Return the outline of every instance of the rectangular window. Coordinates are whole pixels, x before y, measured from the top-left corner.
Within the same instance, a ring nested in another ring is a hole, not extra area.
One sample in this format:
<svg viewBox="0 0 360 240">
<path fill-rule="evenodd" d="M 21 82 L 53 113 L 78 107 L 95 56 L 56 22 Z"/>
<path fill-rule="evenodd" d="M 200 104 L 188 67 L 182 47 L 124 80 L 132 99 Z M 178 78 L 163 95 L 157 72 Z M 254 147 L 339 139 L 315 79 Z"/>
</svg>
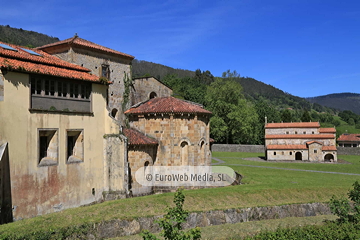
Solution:
<svg viewBox="0 0 360 240">
<path fill-rule="evenodd" d="M 79 92 L 79 85 L 78 84 L 74 84 L 74 98 L 78 98 Z"/>
<path fill-rule="evenodd" d="M 58 130 L 56 129 L 38 129 L 38 165 L 41 166 L 45 166 L 56 165 L 58 162 Z"/>
<path fill-rule="evenodd" d="M 69 85 L 69 90 L 70 98 L 74 98 L 75 94 L 74 93 L 74 85 L 75 84 L 71 83 Z"/>
<path fill-rule="evenodd" d="M 82 81 L 74 81 L 67 79 L 55 78 L 45 79 L 37 78 L 37 76 L 32 76 L 31 79 L 31 109 L 38 110 L 49 110 L 53 109 L 65 111 L 84 112 L 91 112 L 91 105 L 90 99 L 92 86 L 91 83 L 85 83 Z M 73 100 L 83 100 L 81 101 L 68 101 L 69 97 Z M 47 99 L 43 97 L 51 97 L 51 99 Z"/>
<path fill-rule="evenodd" d="M 317 153 L 317 151 L 318 150 L 314 149 L 314 153 Z"/>
<path fill-rule="evenodd" d="M 45 95 L 48 96 L 50 92 L 50 87 L 49 80 L 45 80 L 45 84 L 44 82 L 45 86 Z"/>
<path fill-rule="evenodd" d="M 55 81 L 54 80 L 50 80 L 49 83 L 50 84 L 50 88 L 49 92 L 50 94 L 48 95 L 53 96 L 55 95 Z"/>
<path fill-rule="evenodd" d="M 67 163 L 72 163 L 83 162 L 84 160 L 84 149 L 83 140 L 84 142 L 83 134 L 83 130 L 67 130 Z"/>
<path fill-rule="evenodd" d="M 109 81 L 110 79 L 110 72 L 109 65 L 107 65 L 103 64 L 101 67 L 101 77 L 104 77 L 108 79 Z"/>
</svg>

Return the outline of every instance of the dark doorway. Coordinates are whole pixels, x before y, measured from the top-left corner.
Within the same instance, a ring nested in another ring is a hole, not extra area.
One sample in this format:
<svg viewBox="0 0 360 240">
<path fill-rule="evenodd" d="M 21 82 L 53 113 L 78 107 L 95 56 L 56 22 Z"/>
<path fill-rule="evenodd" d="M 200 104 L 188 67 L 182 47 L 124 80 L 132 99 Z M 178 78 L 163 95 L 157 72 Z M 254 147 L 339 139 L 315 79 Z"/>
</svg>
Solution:
<svg viewBox="0 0 360 240">
<path fill-rule="evenodd" d="M 334 160 L 334 156 L 331 154 L 326 154 L 324 158 L 324 161 L 329 162 L 333 160 Z"/>
<path fill-rule="evenodd" d="M 295 160 L 302 160 L 302 153 L 301 152 L 297 152 L 295 155 Z"/>
</svg>

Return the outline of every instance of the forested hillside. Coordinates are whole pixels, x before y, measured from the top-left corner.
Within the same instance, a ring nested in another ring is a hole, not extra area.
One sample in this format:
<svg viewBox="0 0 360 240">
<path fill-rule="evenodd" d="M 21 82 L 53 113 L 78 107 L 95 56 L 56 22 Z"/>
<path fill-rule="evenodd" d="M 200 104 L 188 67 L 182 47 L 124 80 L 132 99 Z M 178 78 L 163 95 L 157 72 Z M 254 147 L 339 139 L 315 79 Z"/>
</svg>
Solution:
<svg viewBox="0 0 360 240">
<path fill-rule="evenodd" d="M 264 144 L 264 124 L 266 116 L 268 122 L 280 122 L 319 121 L 323 127 L 338 127 L 337 135 L 346 132 L 360 132 L 360 116 L 350 111 L 341 111 L 333 109 L 353 105 L 348 102 L 353 101 L 354 105 L 353 111 L 359 112 L 356 103 L 360 98 L 360 94 L 336 94 L 309 99 L 311 103 L 306 99 L 294 96 L 272 86 L 259 81 L 250 77 L 244 77 L 235 71 L 226 70 L 221 77 L 214 77 L 209 70 L 203 71 L 199 69 L 195 71 L 176 69 L 163 65 L 135 59 L 132 67 L 133 77 L 153 76 L 168 86 L 172 88 L 176 97 L 203 104 L 205 108 L 214 113 L 210 121 L 211 127 L 211 137 L 219 143 Z M 58 41 L 60 39 L 34 32 L 0 25 L 0 41 L 26 46 L 34 47 Z M 345 99 L 349 101 L 347 102 L 341 101 Z"/>
<path fill-rule="evenodd" d="M 307 98 L 308 102 L 315 103 L 334 108 L 342 110 L 349 110 L 357 114 L 360 114 L 360 94 L 354 93 L 335 93 L 337 94 L 332 94 L 321 96 L 311 98 Z"/>
<path fill-rule="evenodd" d="M 48 35 L 43 34 L 32 31 L 23 30 L 22 28 L 19 29 L 10 27 L 9 25 L 4 26 L 0 24 L 0 41 L 8 43 L 10 43 L 22 46 L 33 47 L 31 48 L 36 47 L 55 42 L 60 40 L 57 38 L 48 36 Z"/>
</svg>

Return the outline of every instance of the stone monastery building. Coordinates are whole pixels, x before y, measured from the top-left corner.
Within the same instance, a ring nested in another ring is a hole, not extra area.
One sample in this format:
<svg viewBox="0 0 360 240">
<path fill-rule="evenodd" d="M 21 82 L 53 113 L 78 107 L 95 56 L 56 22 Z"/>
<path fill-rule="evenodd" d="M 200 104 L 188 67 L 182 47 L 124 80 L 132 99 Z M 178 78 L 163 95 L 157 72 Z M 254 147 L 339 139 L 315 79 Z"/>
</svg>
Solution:
<svg viewBox="0 0 360 240">
<path fill-rule="evenodd" d="M 319 122 L 296 122 L 292 123 L 267 123 L 265 126 L 265 148 L 267 160 L 291 160 L 314 161 L 320 162 L 329 161 L 337 161 L 336 134 L 335 128 L 320 128 Z"/>
<path fill-rule="evenodd" d="M 150 166 L 210 165 L 211 158 L 209 130 L 209 120 L 211 113 L 198 104 L 181 100 L 171 97 L 173 91 L 153 77 L 132 79 L 131 72 L 131 63 L 134 57 L 99 45 L 75 36 L 75 37 L 34 49 L 30 49 L 0 42 L 0 214 L 0 223 L 32 217 L 105 200 L 148 194 L 155 190 L 151 187 L 144 187 L 137 183 L 134 174 L 139 167 Z"/>
</svg>

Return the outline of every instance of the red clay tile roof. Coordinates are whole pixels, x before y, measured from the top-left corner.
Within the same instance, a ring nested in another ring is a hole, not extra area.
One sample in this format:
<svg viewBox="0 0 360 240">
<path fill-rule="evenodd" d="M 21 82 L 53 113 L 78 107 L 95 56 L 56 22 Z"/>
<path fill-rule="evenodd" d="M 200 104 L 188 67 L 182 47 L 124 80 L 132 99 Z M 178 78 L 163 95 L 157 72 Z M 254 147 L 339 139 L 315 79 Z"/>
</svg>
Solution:
<svg viewBox="0 0 360 240">
<path fill-rule="evenodd" d="M 134 114 L 155 113 L 198 113 L 211 114 L 211 112 L 202 108 L 200 105 L 172 97 L 157 97 L 147 101 L 143 103 L 138 106 L 130 108 L 129 110 L 125 111 L 125 114 Z"/>
<path fill-rule="evenodd" d="M 83 80 L 97 82 L 100 80 L 97 76 L 89 74 L 89 69 L 73 64 L 67 62 L 39 50 L 31 50 L 41 55 L 42 56 L 37 56 L 29 53 L 23 50 L 18 46 L 11 44 L 5 43 L 9 46 L 17 50 L 18 51 L 8 50 L 0 47 L 0 68 L 9 70 L 10 71 L 26 72 L 40 74 L 62 77 L 66 78 Z M 5 44 L 1 42 L 0 43 Z"/>
<path fill-rule="evenodd" d="M 319 122 L 296 122 L 292 123 L 267 123 L 265 127 L 266 128 L 316 128 L 320 127 L 320 126 Z"/>
<path fill-rule="evenodd" d="M 319 131 L 321 133 L 336 133 L 336 129 L 334 128 L 320 128 Z"/>
<path fill-rule="evenodd" d="M 266 139 L 334 139 L 334 135 L 330 134 L 283 134 L 279 135 L 273 134 L 264 135 Z"/>
<path fill-rule="evenodd" d="M 142 133 L 137 130 L 130 128 L 125 128 L 124 127 L 123 132 L 128 139 L 129 144 L 132 145 L 157 145 L 158 143 L 158 141 L 152 138 L 146 136 Z"/>
<path fill-rule="evenodd" d="M 337 150 L 336 146 L 323 146 L 322 149 L 324 151 L 337 151 Z"/>
<path fill-rule="evenodd" d="M 53 43 L 49 44 L 36 48 L 37 49 L 43 50 L 46 51 L 46 48 L 63 45 L 68 44 L 76 45 L 94 50 L 105 52 L 117 55 L 121 55 L 119 56 L 130 58 L 131 60 L 134 59 L 134 56 L 117 51 L 100 45 L 81 38 L 77 36 L 75 36 L 73 37 L 68 39 Z"/>
<path fill-rule="evenodd" d="M 339 141 L 355 142 L 356 142 L 360 141 L 360 134 L 343 134 L 336 140 Z"/>
<path fill-rule="evenodd" d="M 307 149 L 307 146 L 305 145 L 268 145 L 266 146 L 267 150 L 293 150 L 291 149 L 298 150 Z"/>
<path fill-rule="evenodd" d="M 313 144 L 313 143 L 317 143 L 321 145 L 323 145 L 323 143 L 316 141 L 310 141 L 305 143 L 308 145 Z"/>
</svg>

